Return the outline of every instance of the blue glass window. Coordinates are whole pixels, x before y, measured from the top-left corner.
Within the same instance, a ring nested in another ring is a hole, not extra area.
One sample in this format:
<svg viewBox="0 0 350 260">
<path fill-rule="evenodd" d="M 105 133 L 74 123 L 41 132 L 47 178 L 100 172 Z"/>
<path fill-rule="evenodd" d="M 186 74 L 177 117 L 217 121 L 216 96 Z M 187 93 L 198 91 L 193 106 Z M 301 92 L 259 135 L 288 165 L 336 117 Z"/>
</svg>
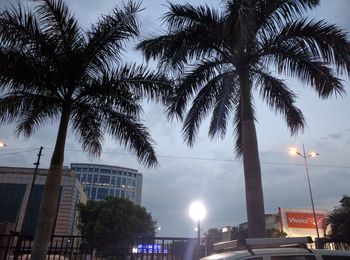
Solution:
<svg viewBox="0 0 350 260">
<path fill-rule="evenodd" d="M 136 187 L 136 180 L 132 180 L 132 188 L 135 189 Z"/>
<path fill-rule="evenodd" d="M 130 192 L 130 197 L 133 202 L 135 199 L 135 192 Z"/>
<path fill-rule="evenodd" d="M 92 183 L 92 175 L 88 175 L 87 177 L 87 181 L 88 183 Z"/>
<path fill-rule="evenodd" d="M 98 175 L 94 175 L 93 180 L 93 184 L 98 184 Z"/>
<path fill-rule="evenodd" d="M 118 175 L 122 175 L 122 171 L 118 171 Z"/>
<path fill-rule="evenodd" d="M 99 184 L 106 185 L 106 184 L 109 185 L 110 181 L 110 176 L 106 175 L 100 175 L 99 182 Z"/>
<path fill-rule="evenodd" d="M 95 170 L 93 168 L 89 168 L 89 172 L 93 172 Z"/>
<path fill-rule="evenodd" d="M 115 177 L 112 177 L 111 182 L 111 186 L 114 187 L 115 185 Z"/>
<path fill-rule="evenodd" d="M 97 197 L 95 197 L 99 200 L 105 199 L 108 195 L 108 191 L 109 192 L 107 188 L 98 188 L 97 191 Z"/>
<path fill-rule="evenodd" d="M 126 187 L 126 178 L 122 178 L 122 187 Z"/>
<path fill-rule="evenodd" d="M 126 198 L 129 199 L 130 199 L 130 193 L 131 192 L 127 191 L 126 191 L 125 195 L 126 193 Z"/>
<path fill-rule="evenodd" d="M 96 188 L 92 188 L 91 195 L 91 199 L 95 199 L 96 195 Z"/>
<path fill-rule="evenodd" d="M 124 198 L 125 198 L 125 190 L 121 190 L 121 196 L 119 197 Z"/>
<path fill-rule="evenodd" d="M 111 171 L 110 169 L 100 169 L 100 172 L 103 173 L 109 173 L 110 175 Z"/>
<path fill-rule="evenodd" d="M 117 181 L 116 185 L 118 188 L 121 187 L 121 177 L 117 177 Z"/>
<path fill-rule="evenodd" d="M 120 190 L 116 189 L 118 190 L 115 190 L 115 197 L 120 197 Z"/>
<path fill-rule="evenodd" d="M 127 187 L 130 188 L 131 188 L 132 184 L 132 182 L 130 178 L 128 178 L 127 181 Z"/>
<path fill-rule="evenodd" d="M 83 174 L 81 177 L 81 181 L 80 179 L 81 183 L 85 183 L 86 181 L 86 175 Z"/>
<path fill-rule="evenodd" d="M 99 172 L 99 169 L 97 168 L 95 168 L 95 172 Z"/>
</svg>

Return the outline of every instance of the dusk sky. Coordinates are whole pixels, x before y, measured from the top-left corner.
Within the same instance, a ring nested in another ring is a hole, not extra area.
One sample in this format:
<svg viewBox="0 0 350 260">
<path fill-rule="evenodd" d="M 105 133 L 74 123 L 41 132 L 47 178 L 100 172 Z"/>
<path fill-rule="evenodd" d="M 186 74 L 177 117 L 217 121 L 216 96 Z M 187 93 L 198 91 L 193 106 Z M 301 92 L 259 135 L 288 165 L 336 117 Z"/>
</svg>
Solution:
<svg viewBox="0 0 350 260">
<path fill-rule="evenodd" d="M 195 237 L 194 224 L 188 214 L 188 208 L 192 200 L 201 200 L 207 208 L 207 216 L 202 223 L 203 230 L 215 227 L 234 226 L 246 221 L 245 195 L 242 162 L 236 159 L 233 152 L 233 128 L 228 129 L 226 136 L 223 140 L 219 139 L 209 140 L 208 135 L 208 120 L 202 125 L 194 147 L 190 148 L 184 143 L 181 134 L 181 122 L 169 122 L 163 112 L 165 108 L 160 105 L 145 103 L 142 121 L 150 130 L 152 137 L 157 142 L 156 149 L 160 165 L 156 168 L 146 168 L 139 164 L 135 156 L 125 149 L 118 143 L 106 137 L 101 158 L 91 158 L 84 152 L 71 131 L 67 139 L 64 165 L 69 166 L 71 162 L 108 164 L 138 169 L 143 175 L 142 205 L 149 211 L 162 229 L 156 234 L 160 236 L 178 236 Z M 256 95 L 255 104 L 257 115 L 257 130 L 262 173 L 265 207 L 265 213 L 277 213 L 278 207 L 289 208 L 311 208 L 304 165 L 302 158 L 292 157 L 287 153 L 290 146 L 301 148 L 304 143 L 307 151 L 315 151 L 319 153 L 318 157 L 309 159 L 309 167 L 315 205 L 317 209 L 331 210 L 338 205 L 342 195 L 350 193 L 350 79 L 343 77 L 347 95 L 321 100 L 311 88 L 302 82 L 286 79 L 291 89 L 298 94 L 297 104 L 303 112 L 307 122 L 304 133 L 291 137 L 283 119 L 272 111 Z M 33 167 L 40 146 L 44 146 L 40 167 L 48 168 L 57 132 L 57 123 L 40 128 L 30 139 L 17 138 L 14 134 L 15 125 L 0 125 L 0 140 L 8 145 L 0 150 L 0 166 L 9 166 Z M 116 4 L 120 5 L 121 0 L 66 0 L 83 28 L 87 28 L 96 21 L 101 14 L 108 14 Z M 350 0 L 324 0 L 318 8 L 308 14 L 308 17 L 335 23 L 350 33 Z M 161 32 L 160 18 L 167 10 L 167 1 L 157 0 L 144 0 L 142 5 L 145 9 L 140 13 L 141 29 L 141 38 Z M 129 52 L 125 54 L 125 60 L 141 64 L 145 62 L 140 54 Z M 187 2 L 196 5 L 205 3 L 220 9 L 220 0 L 192 0 Z M 4 8 L 11 0 L 0 0 L 0 8 Z M 174 1 L 170 2 L 186 3 L 186 1 Z M 132 50 L 133 44 L 127 47 Z"/>
</svg>

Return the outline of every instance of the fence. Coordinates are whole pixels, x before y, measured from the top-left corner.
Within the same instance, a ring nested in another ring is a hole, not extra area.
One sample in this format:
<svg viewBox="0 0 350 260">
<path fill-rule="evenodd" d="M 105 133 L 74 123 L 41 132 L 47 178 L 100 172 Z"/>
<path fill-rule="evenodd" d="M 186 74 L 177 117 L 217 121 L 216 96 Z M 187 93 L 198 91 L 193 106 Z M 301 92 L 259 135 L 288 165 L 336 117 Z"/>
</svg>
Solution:
<svg viewBox="0 0 350 260">
<path fill-rule="evenodd" d="M 119 260 L 189 260 L 198 259 L 198 254 L 203 256 L 205 250 L 204 243 L 201 243 L 201 247 L 198 252 L 196 248 L 196 239 L 192 238 L 178 238 L 162 237 L 147 239 L 143 239 L 139 238 L 126 241 L 116 237 L 102 238 L 89 238 L 78 236 L 53 236 L 50 242 L 47 259 L 54 260 L 77 260 L 79 259 L 96 260 L 112 259 Z M 12 235 L 0 235 L 0 260 L 28 260 L 30 259 L 33 242 L 33 237 L 25 236 Z"/>
</svg>

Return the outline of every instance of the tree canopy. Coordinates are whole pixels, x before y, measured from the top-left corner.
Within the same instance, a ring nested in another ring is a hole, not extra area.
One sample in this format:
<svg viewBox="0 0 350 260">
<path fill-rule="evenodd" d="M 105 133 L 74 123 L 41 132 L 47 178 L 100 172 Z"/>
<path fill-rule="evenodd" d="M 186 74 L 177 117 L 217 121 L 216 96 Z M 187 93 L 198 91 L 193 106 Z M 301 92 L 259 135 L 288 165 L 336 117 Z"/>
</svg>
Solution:
<svg viewBox="0 0 350 260">
<path fill-rule="evenodd" d="M 350 243 L 350 197 L 348 196 L 344 196 L 340 202 L 341 204 L 340 206 L 335 208 L 328 216 L 326 222 L 326 223 L 331 225 L 331 230 L 328 236 L 332 241 L 337 242 L 343 242 Z"/>
<path fill-rule="evenodd" d="M 114 197 L 108 197 L 104 200 L 100 201 L 95 201 L 89 200 L 86 205 L 82 204 L 78 204 L 79 216 L 79 223 L 78 227 L 84 236 L 93 237 L 117 237 L 123 240 L 127 238 L 144 237 L 142 238 L 153 237 L 155 234 L 156 221 L 153 220 L 151 214 L 143 207 L 133 204 L 130 200 Z"/>
</svg>

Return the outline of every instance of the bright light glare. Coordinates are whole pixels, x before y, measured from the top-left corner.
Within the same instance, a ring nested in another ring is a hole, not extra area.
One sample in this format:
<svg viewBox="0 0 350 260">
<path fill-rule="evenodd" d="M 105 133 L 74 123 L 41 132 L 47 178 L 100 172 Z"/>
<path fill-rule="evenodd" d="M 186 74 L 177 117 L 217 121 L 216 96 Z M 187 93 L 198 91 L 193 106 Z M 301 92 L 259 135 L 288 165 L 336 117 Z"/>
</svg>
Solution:
<svg viewBox="0 0 350 260">
<path fill-rule="evenodd" d="M 318 154 L 319 156 L 319 154 L 315 152 L 311 152 L 310 155 L 312 157 L 316 157 Z"/>
<path fill-rule="evenodd" d="M 3 147 L 7 145 L 2 142 L 0 142 L 0 147 Z"/>
<path fill-rule="evenodd" d="M 206 215 L 206 210 L 202 202 L 198 201 L 195 201 L 190 205 L 189 212 L 190 217 L 195 221 L 199 221 L 203 220 Z"/>
<path fill-rule="evenodd" d="M 290 155 L 293 155 L 294 156 L 298 154 L 298 152 L 297 148 L 289 148 L 288 150 Z"/>
</svg>

